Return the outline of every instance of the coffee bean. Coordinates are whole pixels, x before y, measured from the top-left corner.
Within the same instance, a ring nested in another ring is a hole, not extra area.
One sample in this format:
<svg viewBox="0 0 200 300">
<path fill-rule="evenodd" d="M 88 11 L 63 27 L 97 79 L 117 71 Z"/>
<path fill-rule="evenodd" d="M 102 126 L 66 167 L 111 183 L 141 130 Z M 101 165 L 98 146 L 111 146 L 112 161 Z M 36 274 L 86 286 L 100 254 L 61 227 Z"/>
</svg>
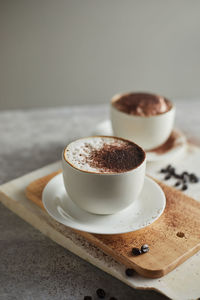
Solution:
<svg viewBox="0 0 200 300">
<path fill-rule="evenodd" d="M 196 174 L 192 173 L 190 174 L 189 172 L 185 171 L 180 174 L 176 173 L 176 169 L 170 165 L 169 164 L 166 168 L 162 168 L 160 171 L 160 173 L 166 173 L 164 180 L 168 180 L 172 178 L 178 179 L 177 180 L 174 185 L 174 187 L 177 187 L 181 185 L 182 183 L 182 187 L 181 190 L 185 190 L 188 189 L 188 183 L 196 183 L 200 181 L 200 179 Z"/>
<path fill-rule="evenodd" d="M 174 174 L 175 172 L 175 168 L 170 168 L 169 171 L 170 174 Z"/>
<path fill-rule="evenodd" d="M 185 189 L 186 191 L 188 187 L 185 183 L 182 187 L 183 192 Z"/>
<path fill-rule="evenodd" d="M 84 296 L 84 300 L 92 300 L 92 297 L 90 296 Z"/>
<path fill-rule="evenodd" d="M 106 295 L 105 291 L 102 289 L 97 289 L 96 293 L 99 298 L 104 299 Z"/>
<path fill-rule="evenodd" d="M 190 174 L 189 178 L 191 183 L 196 183 L 200 180 L 198 178 L 195 174 L 191 173 L 193 174 Z"/>
<path fill-rule="evenodd" d="M 182 174 L 183 178 L 182 176 L 183 180 L 184 181 L 186 182 L 188 179 L 188 175 L 184 174 Z"/>
<path fill-rule="evenodd" d="M 141 254 L 141 250 L 138 248 L 134 248 L 136 247 L 132 248 L 132 254 L 136 256 L 140 255 Z"/>
<path fill-rule="evenodd" d="M 166 169 L 162 169 L 161 168 L 160 173 L 166 173 L 168 171 Z"/>
<path fill-rule="evenodd" d="M 132 277 L 135 273 L 136 272 L 132 269 L 129 268 L 125 270 L 125 272 L 128 277 Z"/>
<path fill-rule="evenodd" d="M 176 179 L 181 179 L 181 175 L 175 173 L 173 174 Z"/>
<path fill-rule="evenodd" d="M 143 244 L 145 245 L 142 245 L 141 249 L 142 253 L 147 253 L 149 250 L 149 246 L 147 244 Z"/>
<path fill-rule="evenodd" d="M 185 171 L 181 174 L 186 175 L 188 176 L 190 174 L 186 171 Z"/>
<path fill-rule="evenodd" d="M 169 180 L 171 177 L 171 175 L 166 175 L 164 178 L 164 180 Z"/>
<path fill-rule="evenodd" d="M 116 300 L 118 299 L 114 297 L 110 297 L 110 300 Z"/>
</svg>

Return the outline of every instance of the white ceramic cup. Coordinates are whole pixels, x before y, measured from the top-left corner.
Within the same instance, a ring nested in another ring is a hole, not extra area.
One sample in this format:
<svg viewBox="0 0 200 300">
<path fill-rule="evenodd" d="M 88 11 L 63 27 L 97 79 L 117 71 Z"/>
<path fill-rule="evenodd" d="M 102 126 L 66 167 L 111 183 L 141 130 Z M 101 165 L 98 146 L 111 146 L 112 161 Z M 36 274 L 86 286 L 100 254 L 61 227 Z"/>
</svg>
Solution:
<svg viewBox="0 0 200 300">
<path fill-rule="evenodd" d="M 169 137 L 172 131 L 174 123 L 175 115 L 175 107 L 171 102 L 172 106 L 171 109 L 167 112 L 156 115 L 150 116 L 141 116 L 129 114 L 121 111 L 117 109 L 114 105 L 115 101 L 119 100 L 124 94 L 116 94 L 111 100 L 111 118 L 113 133 L 116 136 L 124 138 L 133 141 L 139 145 L 145 150 L 150 150 L 155 148 L 163 144 Z"/>
<path fill-rule="evenodd" d="M 143 161 L 135 169 L 121 173 L 99 173 L 80 170 L 71 164 L 67 159 L 65 152 L 68 146 L 64 150 L 62 156 L 62 164 L 64 184 L 67 192 L 72 201 L 74 201 L 78 206 L 87 211 L 96 214 L 113 214 L 127 207 L 137 199 L 143 187 L 146 165 L 146 156 L 144 151 L 140 148 L 144 155 Z"/>
</svg>

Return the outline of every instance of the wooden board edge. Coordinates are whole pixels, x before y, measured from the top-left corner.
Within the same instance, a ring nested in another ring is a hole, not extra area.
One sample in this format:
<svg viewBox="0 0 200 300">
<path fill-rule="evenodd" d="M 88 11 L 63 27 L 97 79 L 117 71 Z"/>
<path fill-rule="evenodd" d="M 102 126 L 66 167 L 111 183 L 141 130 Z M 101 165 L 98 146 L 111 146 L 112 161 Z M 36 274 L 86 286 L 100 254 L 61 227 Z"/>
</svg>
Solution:
<svg viewBox="0 0 200 300">
<path fill-rule="evenodd" d="M 85 260 L 90 263 L 94 266 L 105 272 L 110 275 L 124 283 L 132 288 L 139 290 L 152 290 L 162 294 L 166 296 L 166 298 L 170 296 L 165 292 L 154 287 L 148 286 L 144 287 L 136 286 L 135 284 L 131 284 L 131 282 L 124 277 L 119 275 L 115 272 L 111 272 L 111 269 L 108 265 L 107 269 L 106 267 L 96 263 L 95 258 L 93 260 L 89 258 L 86 259 L 84 255 L 81 255 L 80 250 L 79 252 L 75 251 L 75 250 L 74 246 L 72 249 L 68 248 L 62 243 L 61 243 L 56 239 L 49 235 L 49 231 L 45 232 L 44 232 L 38 227 L 34 225 L 26 218 L 26 214 L 22 213 L 20 207 L 24 207 L 23 206 L 16 202 L 14 208 L 15 206 L 15 210 L 10 204 L 11 200 L 13 202 L 15 201 L 6 194 L 0 190 L 0 201 L 3 205 L 14 213 L 24 221 L 26 222 L 32 226 L 36 229 L 59 245 L 73 253 L 82 259 Z M 41 207 L 38 208 L 41 209 Z"/>
</svg>

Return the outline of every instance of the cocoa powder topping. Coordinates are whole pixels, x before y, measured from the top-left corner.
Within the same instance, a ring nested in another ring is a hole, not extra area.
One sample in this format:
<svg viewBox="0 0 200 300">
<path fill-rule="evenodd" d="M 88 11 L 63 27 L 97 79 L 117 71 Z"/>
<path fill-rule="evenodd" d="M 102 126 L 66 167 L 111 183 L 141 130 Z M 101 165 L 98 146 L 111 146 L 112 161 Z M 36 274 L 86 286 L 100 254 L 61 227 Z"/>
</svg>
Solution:
<svg viewBox="0 0 200 300">
<path fill-rule="evenodd" d="M 126 113 L 131 115 L 146 116 L 151 116 L 160 114 L 164 113 L 168 111 L 172 108 L 172 105 L 170 101 L 165 98 L 161 96 L 147 93 L 129 93 L 131 94 L 126 94 L 122 95 L 119 99 L 113 102 L 114 107 L 119 110 Z"/>
<path fill-rule="evenodd" d="M 141 148 L 135 144 L 127 141 L 125 144 L 116 144 L 118 143 L 108 144 L 104 143 L 100 149 L 92 149 L 88 158 L 86 158 L 88 164 L 92 167 L 98 169 L 102 172 L 106 172 L 119 173 L 128 171 L 135 168 L 141 164 L 145 158 L 145 154 Z"/>
</svg>

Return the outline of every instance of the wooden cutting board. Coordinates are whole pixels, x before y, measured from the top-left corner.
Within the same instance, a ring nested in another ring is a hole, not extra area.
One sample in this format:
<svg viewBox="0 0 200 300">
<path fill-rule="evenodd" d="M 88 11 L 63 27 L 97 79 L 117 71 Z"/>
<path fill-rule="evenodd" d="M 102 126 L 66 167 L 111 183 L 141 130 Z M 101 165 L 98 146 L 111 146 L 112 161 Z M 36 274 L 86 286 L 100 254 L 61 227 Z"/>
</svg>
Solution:
<svg viewBox="0 0 200 300">
<path fill-rule="evenodd" d="M 164 213 L 159 219 L 149 226 L 138 231 L 125 234 L 115 235 L 104 235 L 92 234 L 75 230 L 78 234 L 82 236 L 118 261 L 122 263 L 126 266 L 133 269 L 144 277 L 155 278 L 161 277 L 171 271 L 190 257 L 200 249 L 200 203 L 185 195 L 181 192 L 169 187 L 162 183 L 158 182 L 162 188 L 166 196 L 166 207 Z M 30 184 L 26 190 L 26 195 L 28 199 L 32 201 L 43 209 L 42 198 L 42 192 L 47 183 L 56 175 L 61 171 L 58 171 L 38 179 Z M 151 250 L 147 253 L 139 256 L 132 256 L 131 251 L 132 247 L 139 247 L 147 242 Z"/>
</svg>

